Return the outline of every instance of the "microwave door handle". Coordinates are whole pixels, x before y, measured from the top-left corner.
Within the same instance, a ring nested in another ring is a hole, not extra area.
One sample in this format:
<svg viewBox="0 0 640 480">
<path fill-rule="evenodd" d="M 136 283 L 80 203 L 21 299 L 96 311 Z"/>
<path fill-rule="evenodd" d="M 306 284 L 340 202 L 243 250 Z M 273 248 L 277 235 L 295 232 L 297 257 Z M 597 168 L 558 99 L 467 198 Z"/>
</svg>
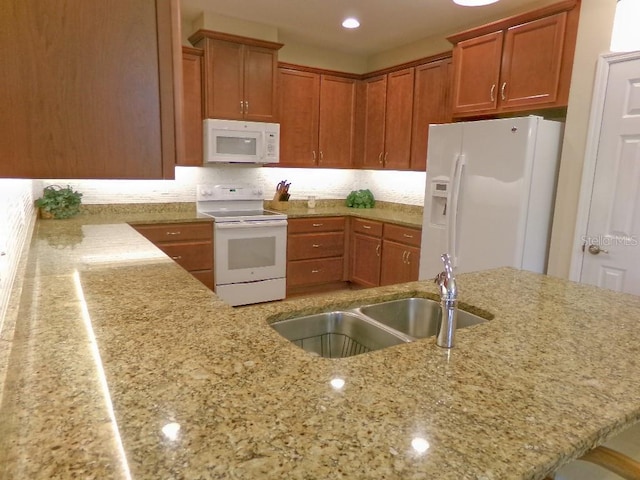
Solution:
<svg viewBox="0 0 640 480">
<path fill-rule="evenodd" d="M 260 150 L 260 156 L 261 160 L 265 161 L 266 149 L 266 131 L 263 129 L 261 133 L 262 135 L 262 142 Z"/>
</svg>

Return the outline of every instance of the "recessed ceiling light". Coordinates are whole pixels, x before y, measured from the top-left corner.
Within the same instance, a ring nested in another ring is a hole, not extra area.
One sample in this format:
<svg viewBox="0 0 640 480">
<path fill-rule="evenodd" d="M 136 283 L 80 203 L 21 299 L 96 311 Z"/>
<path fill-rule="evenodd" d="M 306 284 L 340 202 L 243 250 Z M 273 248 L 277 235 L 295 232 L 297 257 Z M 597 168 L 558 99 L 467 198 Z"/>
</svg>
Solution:
<svg viewBox="0 0 640 480">
<path fill-rule="evenodd" d="M 464 6 L 474 7 L 475 6 L 481 6 L 488 5 L 494 3 L 495 3 L 499 0 L 453 0 L 453 2 L 459 5 Z"/>
<path fill-rule="evenodd" d="M 351 29 L 358 28 L 360 25 L 359 21 L 355 18 L 351 17 L 346 19 L 342 22 L 342 26 L 345 28 Z"/>
</svg>

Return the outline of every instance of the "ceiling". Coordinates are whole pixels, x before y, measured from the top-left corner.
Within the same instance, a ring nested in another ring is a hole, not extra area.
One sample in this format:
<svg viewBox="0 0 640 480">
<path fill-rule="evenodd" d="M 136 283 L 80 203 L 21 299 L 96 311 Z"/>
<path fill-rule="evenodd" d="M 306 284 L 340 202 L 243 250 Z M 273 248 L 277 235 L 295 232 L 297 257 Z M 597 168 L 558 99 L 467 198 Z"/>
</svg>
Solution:
<svg viewBox="0 0 640 480">
<path fill-rule="evenodd" d="M 491 5 L 480 7 L 461 7 L 448 0 L 224 0 L 181 0 L 182 21 L 191 22 L 203 11 L 277 27 L 279 35 L 303 44 L 356 55 L 369 55 L 385 51 L 433 36 L 442 36 L 538 7 L 553 2 L 546 0 L 502 0 Z M 360 29 L 346 30 L 339 25 L 346 16 L 355 16 L 361 21 Z"/>
</svg>

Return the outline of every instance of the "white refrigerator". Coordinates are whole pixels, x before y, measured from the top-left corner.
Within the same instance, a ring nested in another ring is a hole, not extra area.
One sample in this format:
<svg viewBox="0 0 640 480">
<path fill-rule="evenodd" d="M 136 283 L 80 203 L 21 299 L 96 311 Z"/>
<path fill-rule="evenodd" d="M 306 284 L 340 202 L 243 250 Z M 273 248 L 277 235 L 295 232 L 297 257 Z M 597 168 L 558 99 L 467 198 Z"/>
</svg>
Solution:
<svg viewBox="0 0 640 480">
<path fill-rule="evenodd" d="M 423 280 L 434 278 L 443 268 L 440 256 L 445 252 L 451 255 L 456 273 L 461 273 L 505 266 L 545 273 L 555 197 L 556 183 L 564 124 L 534 116 L 523 117 L 430 125 L 427 159 L 426 184 L 419 278 Z"/>
</svg>

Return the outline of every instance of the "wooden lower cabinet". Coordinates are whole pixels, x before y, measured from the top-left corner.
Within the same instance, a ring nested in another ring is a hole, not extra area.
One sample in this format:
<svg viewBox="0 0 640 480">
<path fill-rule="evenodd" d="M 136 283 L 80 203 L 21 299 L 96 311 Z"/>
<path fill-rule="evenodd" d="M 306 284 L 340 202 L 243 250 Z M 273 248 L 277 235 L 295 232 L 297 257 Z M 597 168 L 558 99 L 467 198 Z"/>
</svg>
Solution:
<svg viewBox="0 0 640 480">
<path fill-rule="evenodd" d="M 342 287 L 346 285 L 345 254 L 345 227 L 346 219 L 342 217 L 314 217 L 312 218 L 289 219 L 288 224 L 287 253 L 287 295 L 296 294 Z"/>
<path fill-rule="evenodd" d="M 418 279 L 421 235 L 421 230 L 392 224 L 358 219 L 354 219 L 352 226 L 352 243 L 350 281 L 359 285 L 370 287 L 414 281 Z"/>
<path fill-rule="evenodd" d="M 131 224 L 135 229 L 153 243 L 177 263 L 205 285 L 212 290 L 214 286 L 213 265 L 213 229 L 211 221 L 203 222 L 174 223 L 160 224 Z"/>
<path fill-rule="evenodd" d="M 381 222 L 358 219 L 353 219 L 352 224 L 351 247 L 351 260 L 350 281 L 358 285 L 371 287 L 380 285 L 382 237 L 383 224 Z"/>
<path fill-rule="evenodd" d="M 381 285 L 388 285 L 418 280 L 420 255 L 421 237 L 421 230 L 387 223 L 384 227 L 382 250 Z"/>
</svg>

